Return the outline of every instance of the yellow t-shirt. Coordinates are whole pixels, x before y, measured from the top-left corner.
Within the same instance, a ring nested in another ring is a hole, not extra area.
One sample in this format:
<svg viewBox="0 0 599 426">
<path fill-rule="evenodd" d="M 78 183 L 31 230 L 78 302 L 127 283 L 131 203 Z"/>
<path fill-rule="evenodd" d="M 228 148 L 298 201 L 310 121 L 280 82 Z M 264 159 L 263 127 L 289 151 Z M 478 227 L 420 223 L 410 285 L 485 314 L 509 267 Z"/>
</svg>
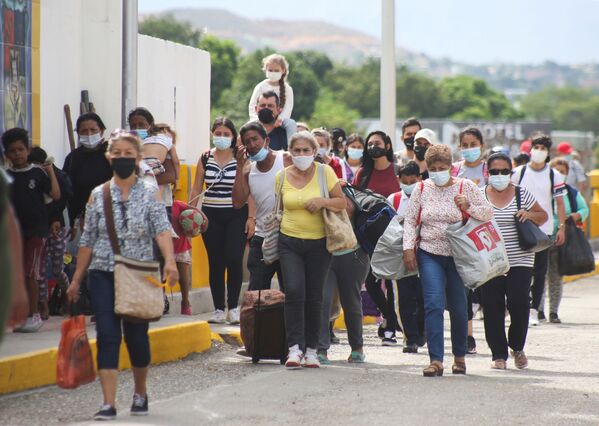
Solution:
<svg viewBox="0 0 599 426">
<path fill-rule="evenodd" d="M 282 197 L 284 208 L 280 231 L 285 235 L 296 238 L 313 240 L 320 239 L 325 237 L 324 222 L 321 210 L 313 214 L 305 209 L 304 205 L 309 199 L 322 197 L 318 181 L 318 169 L 315 169 L 313 177 L 304 188 L 300 189 L 295 188 L 288 180 L 286 175 L 283 183 L 282 192 Z M 324 167 L 327 185 L 330 192 L 339 181 L 334 171 L 331 167 L 316 163 L 316 167 Z M 278 188 L 280 177 L 280 171 L 276 176 L 276 184 L 275 188 Z"/>
</svg>

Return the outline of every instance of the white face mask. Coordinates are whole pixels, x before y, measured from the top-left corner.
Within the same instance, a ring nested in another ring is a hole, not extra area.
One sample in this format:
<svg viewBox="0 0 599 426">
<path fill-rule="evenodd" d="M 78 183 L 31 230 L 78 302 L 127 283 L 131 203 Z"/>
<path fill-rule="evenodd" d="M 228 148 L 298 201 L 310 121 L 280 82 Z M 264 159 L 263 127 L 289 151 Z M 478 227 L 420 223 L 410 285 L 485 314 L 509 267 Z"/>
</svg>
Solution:
<svg viewBox="0 0 599 426">
<path fill-rule="evenodd" d="M 102 137 L 100 133 L 96 133 L 88 136 L 79 136 L 79 140 L 80 144 L 86 148 L 88 148 L 92 149 L 98 146 L 102 140 Z"/>
<path fill-rule="evenodd" d="M 314 161 L 314 157 L 312 156 L 292 156 L 292 160 L 295 167 L 302 171 L 308 170 Z"/>
<path fill-rule="evenodd" d="M 510 179 L 511 180 L 509 175 L 492 175 L 490 176 L 489 177 L 489 184 L 495 189 L 499 191 L 502 191 L 507 188 L 510 183 Z"/>
<path fill-rule="evenodd" d="M 548 154 L 548 152 L 544 150 L 537 149 L 533 149 L 531 152 L 531 162 L 539 164 L 541 164 L 545 162 Z"/>
<path fill-rule="evenodd" d="M 271 82 L 279 82 L 282 76 L 282 72 L 266 71 L 266 78 Z"/>
<path fill-rule="evenodd" d="M 434 172 L 429 172 L 429 177 L 433 182 L 436 186 L 444 186 L 449 181 L 450 177 L 450 173 L 449 169 L 444 171 Z"/>
<path fill-rule="evenodd" d="M 400 185 L 402 192 L 406 194 L 408 196 L 410 196 L 413 191 L 416 185 L 416 183 L 412 184 L 406 184 L 400 183 Z"/>
<path fill-rule="evenodd" d="M 319 148 L 317 152 L 317 156 L 318 155 L 322 158 L 323 158 L 327 155 L 328 151 L 328 149 L 326 148 Z"/>
</svg>

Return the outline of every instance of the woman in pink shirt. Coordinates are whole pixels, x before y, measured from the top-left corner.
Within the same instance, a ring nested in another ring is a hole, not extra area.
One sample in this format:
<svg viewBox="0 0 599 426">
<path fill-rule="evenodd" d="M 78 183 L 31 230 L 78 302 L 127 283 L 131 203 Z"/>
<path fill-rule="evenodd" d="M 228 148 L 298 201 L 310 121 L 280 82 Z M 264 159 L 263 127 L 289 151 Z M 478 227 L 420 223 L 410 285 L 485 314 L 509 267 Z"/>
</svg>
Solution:
<svg viewBox="0 0 599 426">
<path fill-rule="evenodd" d="M 464 212 L 478 220 L 490 220 L 493 216 L 493 209 L 476 185 L 472 181 L 451 176 L 452 157 L 450 148 L 444 145 L 433 145 L 427 150 L 425 158 L 430 177 L 414 189 L 404 222 L 404 260 L 407 268 L 412 271 L 418 268 L 422 282 L 425 312 L 425 327 L 430 360 L 430 365 L 423 370 L 424 376 L 441 376 L 443 372 L 444 338 L 444 326 L 443 317 L 445 308 L 449 309 L 451 324 L 451 337 L 454 362 L 452 369 L 453 374 L 466 374 L 465 358 L 467 343 L 467 303 L 466 290 L 456 268 L 446 234 L 446 230 L 449 225 L 462 220 Z M 420 233 L 416 230 L 420 224 Z"/>
</svg>

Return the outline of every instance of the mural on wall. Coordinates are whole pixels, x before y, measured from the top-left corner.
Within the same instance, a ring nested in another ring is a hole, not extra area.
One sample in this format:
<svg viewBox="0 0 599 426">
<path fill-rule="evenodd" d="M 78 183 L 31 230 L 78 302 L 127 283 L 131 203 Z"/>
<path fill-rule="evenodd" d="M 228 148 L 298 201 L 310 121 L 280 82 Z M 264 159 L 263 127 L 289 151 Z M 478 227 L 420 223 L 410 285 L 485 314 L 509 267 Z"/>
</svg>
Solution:
<svg viewBox="0 0 599 426">
<path fill-rule="evenodd" d="M 0 73 L 2 80 L 0 87 L 0 103 L 2 110 L 0 117 L 0 132 L 15 127 L 27 128 L 31 133 L 32 119 L 32 34 L 32 0 L 1 0 L 0 21 L 2 38 L 0 44 L 2 51 L 2 57 L 0 63 Z"/>
</svg>

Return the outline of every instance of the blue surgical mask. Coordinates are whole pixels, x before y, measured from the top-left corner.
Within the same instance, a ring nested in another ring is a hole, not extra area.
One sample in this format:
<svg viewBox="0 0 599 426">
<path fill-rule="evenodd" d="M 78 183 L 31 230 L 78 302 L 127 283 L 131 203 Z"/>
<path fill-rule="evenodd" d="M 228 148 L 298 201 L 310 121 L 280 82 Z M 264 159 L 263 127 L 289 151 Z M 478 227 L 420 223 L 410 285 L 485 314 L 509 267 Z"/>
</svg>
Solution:
<svg viewBox="0 0 599 426">
<path fill-rule="evenodd" d="M 416 183 L 412 184 L 406 184 L 400 183 L 400 185 L 402 192 L 406 194 L 408 196 L 410 196 L 412 192 L 416 185 Z"/>
<path fill-rule="evenodd" d="M 357 148 L 348 148 L 347 152 L 348 158 L 354 160 L 358 160 L 362 159 L 363 155 L 363 149 Z"/>
<path fill-rule="evenodd" d="M 491 175 L 488 180 L 490 185 L 495 189 L 499 191 L 502 191 L 508 187 L 511 179 L 509 175 Z"/>
<path fill-rule="evenodd" d="M 248 155 L 248 157 L 251 161 L 260 162 L 264 160 L 267 156 L 269 152 L 269 151 L 266 147 L 262 147 L 256 154 L 252 155 Z"/>
<path fill-rule="evenodd" d="M 139 138 L 143 140 L 148 137 L 148 129 L 135 129 L 135 131 L 139 137 Z"/>
<path fill-rule="evenodd" d="M 479 147 L 474 147 L 476 148 L 464 149 L 461 152 L 463 157 L 466 162 L 473 162 L 477 160 L 481 157 L 481 148 Z"/>
<path fill-rule="evenodd" d="M 572 154 L 568 154 L 569 155 L 565 155 L 563 158 L 567 161 L 571 161 L 572 159 Z"/>
<path fill-rule="evenodd" d="M 213 136 L 213 143 L 217 150 L 221 150 L 222 151 L 231 148 L 231 144 L 232 140 L 231 137 L 223 136 Z"/>
<path fill-rule="evenodd" d="M 432 172 L 429 171 L 429 177 L 433 182 L 436 186 L 444 186 L 449 181 L 450 177 L 450 171 L 448 170 L 444 170 L 446 171 Z"/>
</svg>

